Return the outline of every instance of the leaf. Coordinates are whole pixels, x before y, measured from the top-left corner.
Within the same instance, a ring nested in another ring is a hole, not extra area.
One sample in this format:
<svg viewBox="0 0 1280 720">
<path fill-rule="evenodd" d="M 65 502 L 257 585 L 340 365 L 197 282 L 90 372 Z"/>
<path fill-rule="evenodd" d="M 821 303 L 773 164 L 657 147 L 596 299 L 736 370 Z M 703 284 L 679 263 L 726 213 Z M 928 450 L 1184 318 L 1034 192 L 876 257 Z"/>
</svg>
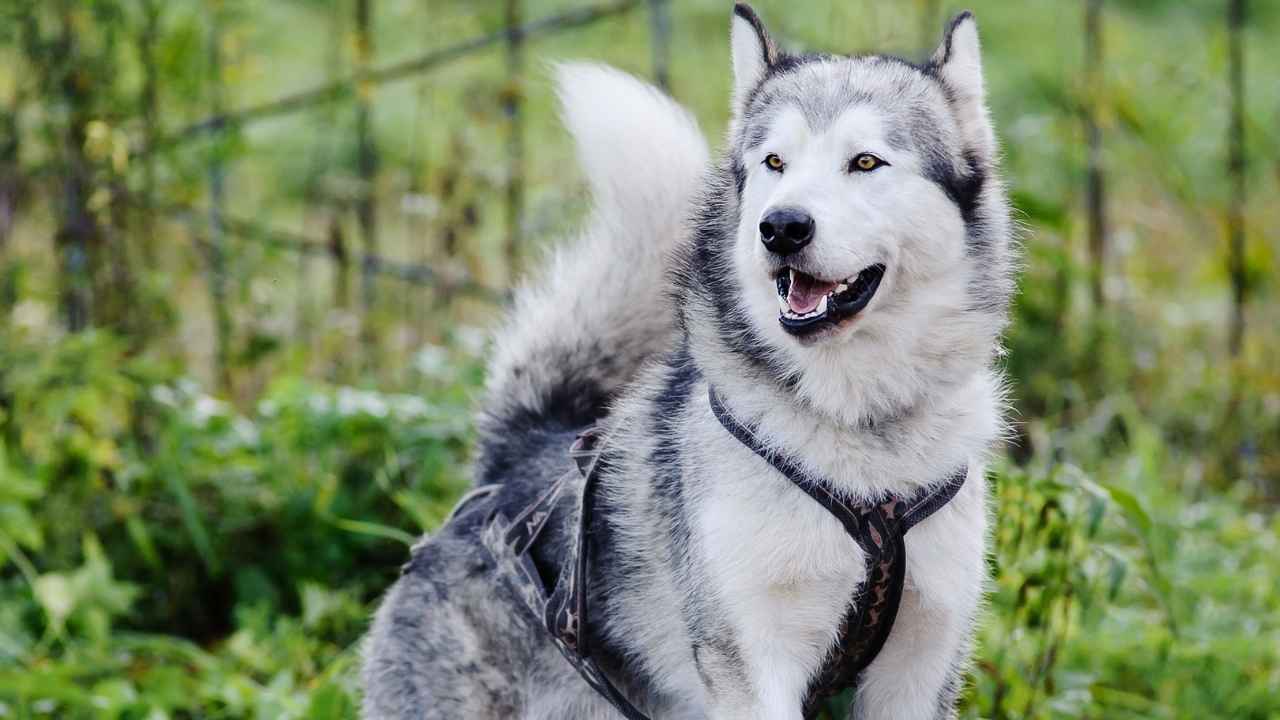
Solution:
<svg viewBox="0 0 1280 720">
<path fill-rule="evenodd" d="M 0 535 L 6 536 L 19 545 L 34 550 L 39 550 L 42 546 L 43 537 L 36 519 L 25 506 L 16 504 L 5 504 L 0 506 Z"/>
<path fill-rule="evenodd" d="M 311 720 L 343 720 L 354 715 L 354 706 L 351 699 L 343 689 L 331 681 L 322 685 L 312 693 L 310 702 L 305 716 Z"/>
<path fill-rule="evenodd" d="M 38 602 L 45 613 L 53 633 L 60 635 L 64 630 L 66 621 L 75 609 L 76 601 L 73 583 L 66 575 L 59 573 L 47 573 L 38 577 L 33 586 L 33 591 Z"/>
<path fill-rule="evenodd" d="M 1086 531 L 1088 537 L 1092 538 L 1097 536 L 1099 530 L 1106 511 L 1106 503 L 1104 498 L 1093 496 L 1089 503 L 1088 521 Z"/>
<path fill-rule="evenodd" d="M 164 463 L 168 466 L 162 469 L 170 489 L 178 503 L 183 523 L 195 548 L 206 568 L 216 574 L 218 565 L 211 543 L 195 501 L 189 489 L 185 475 L 171 463 Z"/>
<path fill-rule="evenodd" d="M 310 629 L 316 629 L 328 618 L 344 610 L 351 602 L 348 597 L 338 590 L 334 590 L 312 582 L 303 583 L 301 591 L 302 617 L 303 626 Z"/>
<path fill-rule="evenodd" d="M 86 604 L 102 610 L 108 617 L 128 613 L 138 593 L 137 587 L 130 583 L 115 579 L 112 567 L 97 537 L 90 533 L 83 540 L 85 559 L 84 565 L 75 573 L 74 577 L 80 597 Z"/>
<path fill-rule="evenodd" d="M 1149 515 L 1143 507 L 1137 497 L 1128 491 L 1115 485 L 1104 483 L 1100 485 L 1105 489 L 1113 501 L 1124 511 L 1126 516 L 1137 525 L 1143 535 L 1149 537 L 1152 529 L 1152 522 Z"/>
<path fill-rule="evenodd" d="M 146 525 L 137 514 L 131 514 L 126 520 L 126 529 L 132 543 L 142 557 L 153 570 L 161 571 L 163 567 L 159 556 Z"/>
<path fill-rule="evenodd" d="M 1128 560 L 1116 552 L 1104 547 L 1103 552 L 1110 560 L 1110 564 L 1108 576 L 1108 590 L 1107 594 L 1108 600 L 1114 602 L 1117 598 L 1128 572 Z"/>
<path fill-rule="evenodd" d="M 378 537 L 399 541 L 407 546 L 411 546 L 418 540 L 414 536 L 400 529 L 373 522 L 339 518 L 331 520 L 335 526 L 353 533 Z"/>
</svg>

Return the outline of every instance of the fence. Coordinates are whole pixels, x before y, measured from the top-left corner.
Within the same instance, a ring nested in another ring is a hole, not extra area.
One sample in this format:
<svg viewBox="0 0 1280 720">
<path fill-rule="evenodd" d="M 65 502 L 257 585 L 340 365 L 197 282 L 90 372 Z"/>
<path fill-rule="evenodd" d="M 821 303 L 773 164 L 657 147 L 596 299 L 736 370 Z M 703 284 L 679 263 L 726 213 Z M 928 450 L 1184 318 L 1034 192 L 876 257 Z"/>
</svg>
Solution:
<svg viewBox="0 0 1280 720">
<path fill-rule="evenodd" d="M 351 0 L 356 53 L 352 71 L 247 107 L 226 108 L 219 0 L 208 0 L 206 30 L 208 117 L 170 131 L 161 131 L 156 50 L 162 0 L 141 0 L 142 30 L 135 38 L 144 73 L 136 118 L 142 131 L 127 151 L 143 165 L 142 193 L 133 193 L 121 183 L 111 189 L 113 205 L 138 207 L 147 224 L 155 217 L 168 217 L 190 228 L 204 256 L 216 332 L 217 374 L 225 386 L 232 326 L 226 285 L 228 237 L 331 263 L 344 288 L 354 283 L 347 276 L 359 271 L 361 317 L 367 318 L 378 300 L 378 277 L 488 302 L 502 303 L 507 292 L 428 264 L 395 259 L 384 253 L 373 186 L 383 164 L 371 124 L 378 109 L 373 88 L 427 76 L 460 60 L 499 51 L 507 80 L 500 98 L 506 128 L 503 256 L 509 272 L 517 265 L 525 219 L 524 77 L 529 43 L 626 14 L 647 12 L 653 78 L 665 87 L 670 75 L 671 0 L 600 0 L 558 13 L 526 19 L 523 0 L 502 0 L 501 27 L 389 64 L 375 63 L 374 0 Z M 226 157 L 210 152 L 205 175 L 208 205 L 157 202 L 156 157 L 190 142 L 220 138 L 237 128 L 327 105 L 347 107 L 356 113 L 356 160 L 361 191 L 354 203 L 359 243 L 337 230 L 320 237 L 234 215 L 226 208 Z M 54 245 L 66 279 L 61 298 L 67 326 L 75 331 L 90 322 L 89 264 L 93 245 L 114 229 L 99 227 L 89 207 L 92 191 L 84 150 L 96 117 L 80 77 L 52 72 L 48 86 L 61 89 L 69 118 L 63 142 L 69 162 L 45 173 L 60 181 L 63 215 Z M 1103 0 L 1081 0 L 1084 90 L 1079 109 L 1087 149 L 1084 188 L 1090 295 L 1098 306 L 1104 302 L 1103 275 L 1109 243 L 1108 204 L 1101 118 L 1106 116 L 1104 29 L 1106 14 Z M 1232 290 L 1229 342 L 1233 354 L 1241 349 L 1248 282 L 1245 261 L 1244 61 L 1242 32 L 1247 16 L 1246 0 L 1222 0 L 1228 41 L 1227 85 L 1231 100 L 1226 174 L 1232 191 L 1225 218 L 1228 277 Z M 0 245 L 13 210 L 13 178 L 0 175 Z M 935 34 L 942 8 L 938 0 L 920 0 L 923 38 Z M 76 51 L 73 31 L 50 46 L 56 68 L 76 66 L 68 60 Z M 12 163 L 12 151 L 0 146 L 0 170 Z M 374 332 L 373 324 L 365 323 L 366 338 Z"/>
<path fill-rule="evenodd" d="M 505 49 L 509 91 L 504 94 L 503 107 L 508 126 L 505 259 L 510 270 L 517 264 L 524 213 L 522 81 L 526 43 L 627 13 L 645 10 L 650 14 L 653 74 L 656 82 L 664 88 L 668 84 L 670 18 L 666 0 L 616 0 L 589 5 L 527 21 L 523 20 L 520 0 L 505 0 L 505 24 L 501 29 L 457 42 L 390 65 L 374 66 L 369 64 L 373 42 L 369 21 L 372 0 L 356 0 L 357 71 L 345 77 L 239 109 L 225 110 L 222 105 L 217 12 L 211 13 L 207 43 L 210 50 L 212 113 L 206 118 L 164 135 L 149 132 L 130 150 L 147 161 L 161 151 L 267 119 L 298 112 L 324 104 L 350 102 L 357 110 L 358 167 L 364 190 L 357 212 L 362 241 L 357 263 L 361 272 L 362 306 L 366 313 L 376 301 L 375 277 L 385 277 L 413 285 L 440 287 L 444 292 L 500 303 L 508 293 L 465 279 L 453 279 L 430 264 L 403 262 L 380 255 L 372 188 L 379 158 L 370 127 L 371 88 L 432 73 L 455 61 L 500 48 Z M 176 204 L 158 206 L 147 200 L 148 210 L 186 223 L 199 238 L 208 261 L 211 301 L 215 312 L 217 373 L 223 385 L 230 384 L 227 371 L 230 328 L 227 303 L 224 236 L 229 235 L 290 252 L 331 261 L 345 281 L 354 255 L 343 233 L 336 232 L 323 239 L 229 215 L 224 208 L 223 161 L 215 154 L 208 171 L 210 207 Z M 154 129 L 154 112 L 150 112 L 147 125 Z M 78 317 L 87 313 L 82 309 L 71 309 Z M 366 323 L 365 338 L 373 331 Z"/>
</svg>

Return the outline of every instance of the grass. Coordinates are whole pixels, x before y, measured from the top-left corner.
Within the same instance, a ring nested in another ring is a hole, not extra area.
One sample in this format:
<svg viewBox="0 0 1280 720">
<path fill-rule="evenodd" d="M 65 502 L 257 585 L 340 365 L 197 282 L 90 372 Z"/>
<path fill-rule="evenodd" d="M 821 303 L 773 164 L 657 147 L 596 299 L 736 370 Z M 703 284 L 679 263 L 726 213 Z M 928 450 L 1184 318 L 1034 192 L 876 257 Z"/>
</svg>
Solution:
<svg viewBox="0 0 1280 720">
<path fill-rule="evenodd" d="M 437 526 L 467 482 L 471 411 L 481 386 L 491 305 L 381 281 L 377 303 L 362 311 L 357 275 L 345 299 L 333 267 L 234 239 L 227 241 L 233 387 L 217 388 L 205 257 L 182 222 L 129 226 L 134 324 L 68 334 L 58 321 L 58 259 L 50 252 L 60 188 L 38 169 L 58 161 L 57 131 L 66 116 L 55 89 L 32 84 L 40 68 L 0 29 L 0 110 L 21 109 L 19 165 L 30 190 L 0 253 L 0 718 L 354 718 L 359 637 L 414 537 Z M 1216 3 L 1107 2 L 1105 88 L 1086 88 L 1080 78 L 1083 8 L 1073 2 L 971 2 L 982 28 L 989 93 L 1024 234 L 1026 261 L 1004 362 L 1011 378 L 1016 439 L 994 467 L 993 587 L 962 709 L 963 718 L 1280 718 L 1280 518 L 1280 349 L 1275 274 L 1280 226 L 1280 138 L 1274 120 L 1280 89 L 1266 69 L 1280 11 L 1255 2 L 1247 33 L 1249 333 L 1239 357 L 1225 352 L 1229 297 L 1221 229 L 1225 210 L 1225 10 Z M 509 89 L 501 51 L 453 63 L 436 74 L 376 89 L 373 115 L 382 168 L 376 182 L 383 252 L 398 259 L 453 266 L 496 288 L 509 282 L 503 255 L 506 125 L 499 100 Z M 351 105 L 343 101 L 165 153 L 157 163 L 162 201 L 206 203 L 208 159 L 215 154 L 228 161 L 228 208 L 235 214 L 324 237 L 334 222 L 359 247 L 351 203 L 359 194 Z M 649 19 L 636 13 L 529 45 L 523 94 L 526 196 L 524 265 L 574 225 L 586 203 L 568 141 L 555 121 L 545 62 L 590 57 L 645 75 L 650 71 Z M 306 0 L 261 4 L 227 1 L 223 27 L 228 105 L 245 106 L 351 71 L 352 7 Z M 832 50 L 884 47 L 920 58 L 942 24 L 922 17 L 930 3 L 816 2 L 804 6 L 768 0 L 756 8 L 787 45 Z M 691 107 L 714 142 L 728 113 L 727 8 L 710 0 L 672 2 L 672 94 Z M 394 61 L 498 27 L 500 4 L 386 1 L 375 4 L 377 61 Z M 168 2 L 157 51 L 163 125 L 174 129 L 208 112 L 204 4 Z M 1082 207 L 1083 139 L 1077 109 L 1087 92 L 1100 92 L 1112 229 L 1102 309 L 1089 302 Z M 102 158 L 130 137 L 141 68 L 123 40 L 103 100 Z M 86 38 L 133 37 L 136 7 L 118 16 L 77 9 Z M 579 5 L 575 0 L 526 0 L 528 19 Z M 140 187 L 140 158 L 126 156 L 125 169 L 101 174 Z M 145 242 L 154 245 L 154 263 L 136 263 Z"/>
</svg>

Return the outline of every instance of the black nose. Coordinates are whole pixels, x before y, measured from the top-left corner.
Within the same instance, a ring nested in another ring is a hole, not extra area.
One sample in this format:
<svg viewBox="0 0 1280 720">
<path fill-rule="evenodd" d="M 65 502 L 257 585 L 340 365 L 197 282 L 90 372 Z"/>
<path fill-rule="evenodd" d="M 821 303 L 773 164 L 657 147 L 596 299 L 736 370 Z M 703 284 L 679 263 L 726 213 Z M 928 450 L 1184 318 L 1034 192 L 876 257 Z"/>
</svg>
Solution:
<svg viewBox="0 0 1280 720">
<path fill-rule="evenodd" d="M 784 256 L 798 252 L 812 240 L 817 225 L 807 212 L 794 208 L 783 208 L 770 211 L 764 218 L 759 227 L 763 243 L 769 251 Z"/>
</svg>

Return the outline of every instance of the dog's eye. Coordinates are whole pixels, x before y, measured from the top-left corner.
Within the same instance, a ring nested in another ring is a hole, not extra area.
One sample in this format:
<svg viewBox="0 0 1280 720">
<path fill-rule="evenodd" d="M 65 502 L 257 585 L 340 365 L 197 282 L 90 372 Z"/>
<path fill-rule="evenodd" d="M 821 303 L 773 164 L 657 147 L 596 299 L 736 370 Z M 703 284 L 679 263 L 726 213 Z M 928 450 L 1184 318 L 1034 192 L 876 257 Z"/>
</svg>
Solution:
<svg viewBox="0 0 1280 720">
<path fill-rule="evenodd" d="M 870 153 L 860 153 L 850 161 L 849 172 L 869 172 L 889 164 L 880 158 Z"/>
<path fill-rule="evenodd" d="M 765 157 L 764 164 L 770 169 L 777 172 L 781 172 L 784 168 L 785 164 L 777 154 L 771 153 Z"/>
</svg>

